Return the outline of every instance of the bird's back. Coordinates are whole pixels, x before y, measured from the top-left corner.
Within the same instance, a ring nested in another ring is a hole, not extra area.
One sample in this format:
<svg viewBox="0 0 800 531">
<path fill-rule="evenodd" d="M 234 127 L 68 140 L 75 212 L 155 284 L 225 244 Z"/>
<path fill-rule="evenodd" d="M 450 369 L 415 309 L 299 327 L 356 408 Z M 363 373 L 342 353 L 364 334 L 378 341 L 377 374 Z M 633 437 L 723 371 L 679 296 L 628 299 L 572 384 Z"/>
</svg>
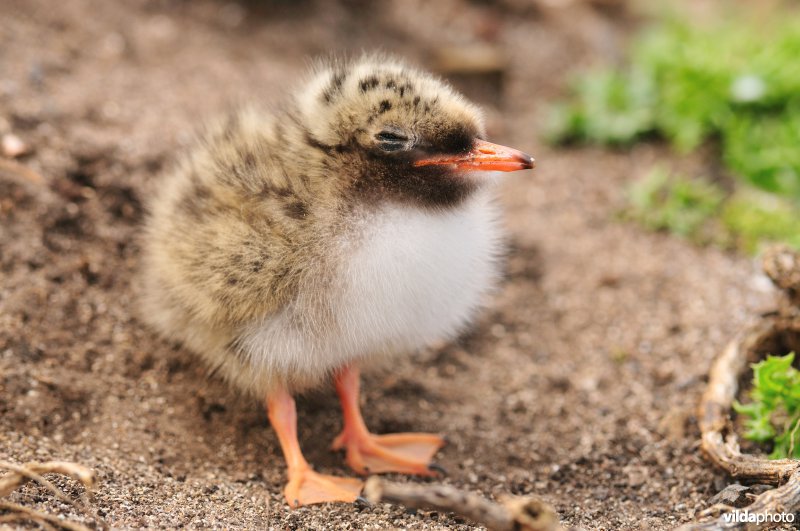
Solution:
<svg viewBox="0 0 800 531">
<path fill-rule="evenodd" d="M 324 265 L 320 259 L 324 240 L 333 223 L 315 218 L 315 212 L 331 210 L 298 179 L 291 179 L 277 154 L 288 139 L 274 126 L 275 120 L 271 115 L 249 108 L 209 126 L 183 160 L 161 180 L 152 200 L 143 238 L 142 285 L 142 315 L 147 322 L 168 337 L 187 343 L 191 349 L 203 354 L 214 367 L 223 363 L 241 328 L 246 324 L 279 312 L 296 295 L 301 281 L 313 264 L 318 276 L 323 276 Z"/>
</svg>

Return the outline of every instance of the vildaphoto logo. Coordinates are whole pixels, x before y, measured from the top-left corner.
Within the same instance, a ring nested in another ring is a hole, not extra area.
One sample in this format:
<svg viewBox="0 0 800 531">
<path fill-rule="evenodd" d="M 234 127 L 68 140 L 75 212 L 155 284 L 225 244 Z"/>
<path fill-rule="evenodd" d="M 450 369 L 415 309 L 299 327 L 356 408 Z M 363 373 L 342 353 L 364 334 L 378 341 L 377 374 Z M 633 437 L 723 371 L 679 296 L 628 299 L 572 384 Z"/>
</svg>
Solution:
<svg viewBox="0 0 800 531">
<path fill-rule="evenodd" d="M 795 513 L 753 513 L 746 509 L 745 510 L 726 513 L 722 516 L 727 523 L 752 523 L 759 524 L 772 523 L 776 524 L 783 523 L 795 523 Z"/>
</svg>

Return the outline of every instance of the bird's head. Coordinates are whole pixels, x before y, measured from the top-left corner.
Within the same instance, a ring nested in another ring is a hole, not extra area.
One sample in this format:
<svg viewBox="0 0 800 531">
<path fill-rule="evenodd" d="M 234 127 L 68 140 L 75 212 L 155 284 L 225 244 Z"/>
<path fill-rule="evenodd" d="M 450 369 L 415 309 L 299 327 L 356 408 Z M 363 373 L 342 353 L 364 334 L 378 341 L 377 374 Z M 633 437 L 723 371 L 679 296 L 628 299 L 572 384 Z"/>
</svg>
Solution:
<svg viewBox="0 0 800 531">
<path fill-rule="evenodd" d="M 481 111 L 441 80 L 384 57 L 366 56 L 351 63 L 341 64 L 334 63 L 318 68 L 304 89 L 296 97 L 299 122 L 304 130 L 304 143 L 314 151 L 326 178 L 339 179 L 342 188 L 354 194 L 437 207 L 455 206 L 482 185 L 490 172 L 504 172 L 532 168 L 534 163 L 530 156 L 514 149 L 486 142 Z"/>
</svg>

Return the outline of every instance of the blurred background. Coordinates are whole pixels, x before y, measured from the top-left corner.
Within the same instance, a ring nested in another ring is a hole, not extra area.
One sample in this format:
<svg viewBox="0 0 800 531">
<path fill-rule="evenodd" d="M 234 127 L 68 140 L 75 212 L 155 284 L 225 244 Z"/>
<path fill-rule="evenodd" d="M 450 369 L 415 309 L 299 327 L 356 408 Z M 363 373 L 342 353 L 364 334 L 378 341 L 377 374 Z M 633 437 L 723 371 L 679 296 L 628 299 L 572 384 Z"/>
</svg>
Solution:
<svg viewBox="0 0 800 531">
<path fill-rule="evenodd" d="M 231 395 L 179 348 L 156 338 L 135 319 L 137 235 L 148 195 L 202 122 L 246 100 L 278 104 L 316 58 L 383 50 L 442 75 L 485 109 L 490 139 L 533 153 L 539 165 L 532 175 L 511 175 L 499 189 L 511 243 L 505 284 L 476 328 L 455 343 L 432 348 L 390 374 L 373 374 L 365 384 L 368 422 L 379 432 L 409 429 L 447 433 L 451 443 L 441 455 L 450 483 L 486 494 L 537 494 L 555 506 L 566 523 L 604 529 L 664 529 L 691 519 L 726 482 L 698 453 L 694 408 L 711 358 L 749 317 L 772 302 L 771 288 L 752 260 L 770 241 L 800 245 L 800 14 L 796 2 L 581 0 L 465 0 L 374 2 L 359 0 L 168 1 L 6 0 L 0 4 L 0 435 L 0 458 L 12 461 L 72 459 L 99 470 L 96 513 L 117 527 L 328 527 L 459 527 L 467 524 L 449 515 L 395 508 L 327 506 L 289 512 L 280 496 L 284 475 L 278 447 L 259 405 Z M 309 459 L 327 473 L 345 474 L 341 458 L 326 450 L 340 419 L 329 388 L 302 401 L 300 434 Z M 92 523 L 30 485 L 12 496 L 13 501 Z"/>
</svg>

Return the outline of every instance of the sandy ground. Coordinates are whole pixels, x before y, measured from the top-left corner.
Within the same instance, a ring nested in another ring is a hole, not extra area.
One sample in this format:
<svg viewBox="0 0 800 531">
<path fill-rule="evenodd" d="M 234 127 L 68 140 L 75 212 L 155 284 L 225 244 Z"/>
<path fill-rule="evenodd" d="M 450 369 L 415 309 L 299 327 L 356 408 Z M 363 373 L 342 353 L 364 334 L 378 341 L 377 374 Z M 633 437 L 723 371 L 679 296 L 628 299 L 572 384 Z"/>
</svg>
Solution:
<svg viewBox="0 0 800 531">
<path fill-rule="evenodd" d="M 750 259 L 692 245 L 617 221 L 625 184 L 671 156 L 662 146 L 645 146 L 617 154 L 592 149 L 552 150 L 538 139 L 547 102 L 562 94 L 569 74 L 591 62 L 616 60 L 635 18 L 575 3 L 565 7 L 532 8 L 513 0 L 496 6 L 459 0 L 425 3 L 417 0 L 380 11 L 366 2 L 278 1 L 241 3 L 131 0 L 127 2 L 12 0 L 0 3 L 0 133 L 13 131 L 34 149 L 19 161 L 45 177 L 40 184 L 0 172 L 0 458 L 15 461 L 67 459 L 96 468 L 100 481 L 91 504 L 114 527 L 337 528 L 467 528 L 468 523 L 449 515 L 393 507 L 332 505 L 289 510 L 281 496 L 285 473 L 277 441 L 259 404 L 235 396 L 219 382 L 207 379 L 188 353 L 155 337 L 134 318 L 137 237 L 144 199 L 199 121 L 246 99 L 275 101 L 317 55 L 383 48 L 427 66 L 437 47 L 484 39 L 510 58 L 503 92 L 488 112 L 491 138 L 534 153 L 540 165 L 532 176 L 511 176 L 501 187 L 512 245 L 504 287 L 473 331 L 454 344 L 423 352 L 389 373 L 369 374 L 364 382 L 367 423 L 376 431 L 418 430 L 446 433 L 451 442 L 438 459 L 450 472 L 445 482 L 487 494 L 537 494 L 555 506 L 565 523 L 596 529 L 664 529 L 691 519 L 727 481 L 699 455 L 694 410 L 711 359 L 741 325 L 773 299 L 769 287 Z M 308 459 L 324 472 L 347 475 L 342 457 L 327 449 L 341 422 L 332 388 L 300 399 L 300 434 Z M 10 497 L 17 502 L 91 523 L 41 490 L 31 485 Z M 53 478 L 72 495 L 83 491 L 71 482 Z M 714 171 L 714 163 L 697 160 L 685 162 Z"/>
</svg>

